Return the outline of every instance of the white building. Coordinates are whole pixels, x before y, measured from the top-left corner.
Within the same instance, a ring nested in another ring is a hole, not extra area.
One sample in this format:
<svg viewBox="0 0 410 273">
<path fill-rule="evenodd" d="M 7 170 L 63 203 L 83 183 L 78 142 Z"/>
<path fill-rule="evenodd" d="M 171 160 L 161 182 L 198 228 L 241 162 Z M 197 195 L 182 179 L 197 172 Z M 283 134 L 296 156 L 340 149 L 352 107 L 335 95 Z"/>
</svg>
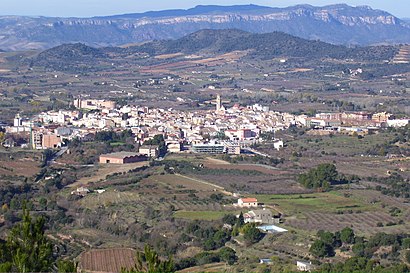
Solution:
<svg viewBox="0 0 410 273">
<path fill-rule="evenodd" d="M 284 147 L 284 144 L 282 140 L 275 140 L 273 144 L 275 149 L 279 151 L 280 149 Z"/>
<path fill-rule="evenodd" d="M 387 126 L 390 127 L 404 127 L 408 125 L 409 123 L 410 125 L 410 120 L 408 119 L 396 119 L 392 120 L 387 120 Z"/>
<path fill-rule="evenodd" d="M 23 121 L 19 114 L 18 113 L 14 119 L 14 127 L 18 127 L 22 126 L 22 121 Z"/>
<path fill-rule="evenodd" d="M 155 145 L 144 145 L 139 147 L 139 153 L 145 155 L 150 158 L 157 158 L 159 155 L 159 147 Z"/>
<path fill-rule="evenodd" d="M 306 272 L 310 272 L 311 271 L 313 267 L 311 262 L 303 261 L 297 261 L 297 269 L 300 271 Z"/>
<path fill-rule="evenodd" d="M 256 207 L 258 206 L 258 202 L 256 198 L 242 198 L 238 199 L 238 201 L 237 206 L 242 207 Z"/>
</svg>

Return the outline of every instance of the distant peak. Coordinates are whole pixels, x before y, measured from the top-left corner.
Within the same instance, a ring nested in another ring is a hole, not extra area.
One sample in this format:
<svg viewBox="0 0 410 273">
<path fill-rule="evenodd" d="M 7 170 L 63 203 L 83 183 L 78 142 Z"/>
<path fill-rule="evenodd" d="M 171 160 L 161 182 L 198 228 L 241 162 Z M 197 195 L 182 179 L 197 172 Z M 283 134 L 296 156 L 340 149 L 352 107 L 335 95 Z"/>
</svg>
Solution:
<svg viewBox="0 0 410 273">
<path fill-rule="evenodd" d="M 223 7 L 221 8 L 228 7 L 263 7 L 258 5 L 252 4 L 249 4 L 245 5 L 232 5 L 228 6 L 220 5 L 198 5 L 193 8 L 201 8 L 205 7 L 212 8 L 216 8 Z"/>
<path fill-rule="evenodd" d="M 368 9 L 368 10 L 372 10 L 372 7 L 371 7 L 367 5 L 359 5 L 361 6 L 357 6 L 357 8 Z"/>
<path fill-rule="evenodd" d="M 327 7 L 336 8 L 350 8 L 353 6 L 348 6 L 350 5 L 343 3 L 339 3 L 341 4 L 336 4 L 324 6 L 324 7 L 329 8 Z"/>
<path fill-rule="evenodd" d="M 264 9 L 271 9 L 271 7 L 255 5 L 256 4 L 249 4 L 247 5 L 232 5 L 228 6 L 218 5 L 198 5 L 193 8 L 186 10 L 189 11 L 212 12 L 219 11 L 229 12 L 232 11 L 246 11 Z"/>
<path fill-rule="evenodd" d="M 293 6 L 289 7 L 291 8 L 309 8 L 307 9 L 315 8 L 315 6 L 308 4 L 301 4 Z"/>
</svg>

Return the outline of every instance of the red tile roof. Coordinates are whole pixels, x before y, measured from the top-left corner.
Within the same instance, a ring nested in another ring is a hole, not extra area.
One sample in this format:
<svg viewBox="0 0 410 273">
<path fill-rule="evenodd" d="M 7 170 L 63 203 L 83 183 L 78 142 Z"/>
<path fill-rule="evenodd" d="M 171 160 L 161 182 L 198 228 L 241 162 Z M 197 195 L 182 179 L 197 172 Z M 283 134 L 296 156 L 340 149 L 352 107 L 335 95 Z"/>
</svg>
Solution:
<svg viewBox="0 0 410 273">
<path fill-rule="evenodd" d="M 241 198 L 242 202 L 247 203 L 253 203 L 257 202 L 257 199 L 255 198 Z"/>
</svg>

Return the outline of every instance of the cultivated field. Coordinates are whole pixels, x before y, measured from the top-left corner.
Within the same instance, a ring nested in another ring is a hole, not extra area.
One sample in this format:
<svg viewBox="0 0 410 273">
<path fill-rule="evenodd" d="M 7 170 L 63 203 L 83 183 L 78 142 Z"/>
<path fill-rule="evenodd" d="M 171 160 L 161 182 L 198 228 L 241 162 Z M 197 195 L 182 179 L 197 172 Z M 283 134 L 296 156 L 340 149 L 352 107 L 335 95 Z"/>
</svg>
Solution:
<svg viewBox="0 0 410 273">
<path fill-rule="evenodd" d="M 337 231 L 345 227 L 351 227 L 359 233 L 365 235 L 374 234 L 378 232 L 397 233 L 408 231 L 409 208 L 408 204 L 401 202 L 397 199 L 383 195 L 379 192 L 370 190 L 342 190 L 336 192 L 318 193 L 295 195 L 256 195 L 259 201 L 285 215 L 285 225 L 293 227 L 299 230 L 314 231 L 322 230 Z M 402 213 L 394 216 L 388 212 L 393 208 L 397 208 L 401 209 Z"/>
<path fill-rule="evenodd" d="M 81 254 L 80 258 L 79 269 L 86 272 L 120 272 L 123 268 L 130 269 L 135 265 L 135 250 L 131 249 L 112 249 L 92 250 Z"/>
<path fill-rule="evenodd" d="M 398 220 L 385 212 L 377 211 L 372 212 L 350 213 L 342 214 L 338 214 L 314 212 L 303 213 L 304 219 L 290 219 L 286 221 L 286 224 L 298 229 L 319 231 L 318 230 L 338 231 L 346 227 L 352 227 L 357 233 L 369 235 L 370 234 L 374 234 L 378 232 L 384 232 L 395 233 L 406 232 L 410 229 L 408 225 L 398 225 L 387 227 L 377 227 L 378 223 L 385 225 L 390 222 L 394 222 Z"/>
<path fill-rule="evenodd" d="M 342 212 L 348 210 L 357 211 L 355 210 L 367 211 L 376 209 L 370 205 L 360 201 L 359 199 L 345 197 L 335 192 L 330 192 L 328 193 L 296 194 L 297 195 L 256 195 L 258 201 L 268 205 L 276 207 L 287 215 L 293 215 L 310 212 L 327 212 L 331 213 Z"/>
</svg>

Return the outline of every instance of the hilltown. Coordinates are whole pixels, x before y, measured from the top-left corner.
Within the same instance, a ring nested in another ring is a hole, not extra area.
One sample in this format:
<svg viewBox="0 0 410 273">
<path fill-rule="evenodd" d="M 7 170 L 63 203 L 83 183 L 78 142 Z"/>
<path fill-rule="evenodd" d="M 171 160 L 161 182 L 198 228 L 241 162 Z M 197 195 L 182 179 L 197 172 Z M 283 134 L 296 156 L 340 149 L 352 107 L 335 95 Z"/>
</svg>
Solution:
<svg viewBox="0 0 410 273">
<path fill-rule="evenodd" d="M 97 131 L 121 131 L 129 128 L 135 137 L 135 142 L 141 144 L 159 134 L 163 135 L 170 152 L 178 152 L 189 150 L 195 152 L 240 154 L 243 147 L 248 147 L 253 143 L 264 140 L 264 135 L 294 126 L 312 128 L 307 133 L 316 134 L 333 134 L 337 133 L 354 134 L 365 134 L 374 132 L 386 127 L 402 127 L 409 124 L 409 119 L 397 119 L 389 113 L 374 113 L 354 112 L 332 113 L 319 113 L 314 117 L 272 111 L 266 106 L 257 105 L 241 106 L 237 104 L 230 108 L 225 108 L 219 95 L 214 103 L 216 106 L 214 110 L 202 111 L 177 111 L 173 109 L 151 109 L 141 106 L 127 106 L 117 107 L 115 102 L 106 100 L 78 99 L 74 101 L 75 110 L 47 111 L 27 119 L 16 115 L 13 126 L 6 126 L 6 132 L 8 136 L 2 144 L 7 147 L 20 146 L 35 149 L 61 148 L 67 141 L 76 138 L 83 141 L 92 141 Z M 270 139 L 278 151 L 283 145 L 283 141 L 278 139 Z M 23 136 L 19 139 L 27 139 L 26 143 L 16 143 L 11 136 Z"/>
</svg>

